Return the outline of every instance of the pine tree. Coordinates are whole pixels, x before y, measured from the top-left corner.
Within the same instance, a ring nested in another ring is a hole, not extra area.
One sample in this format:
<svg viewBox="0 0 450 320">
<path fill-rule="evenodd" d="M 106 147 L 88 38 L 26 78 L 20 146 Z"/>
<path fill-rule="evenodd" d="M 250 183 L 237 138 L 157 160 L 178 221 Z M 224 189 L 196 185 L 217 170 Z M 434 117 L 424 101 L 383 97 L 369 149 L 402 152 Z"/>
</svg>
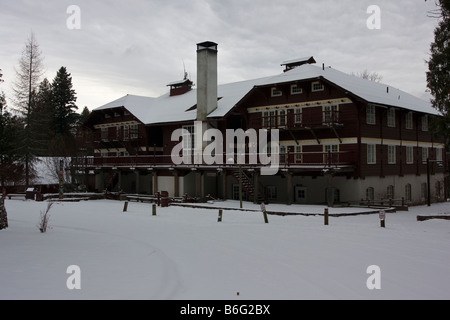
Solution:
<svg viewBox="0 0 450 320">
<path fill-rule="evenodd" d="M 450 146 L 450 63 L 450 0 L 439 0 L 437 4 L 440 12 L 434 11 L 432 13 L 433 17 L 438 17 L 440 21 L 434 33 L 434 41 L 431 45 L 431 58 L 428 62 L 429 71 L 427 73 L 427 84 L 433 97 L 432 101 L 433 107 L 440 111 L 444 115 L 435 122 L 435 128 L 438 133 L 446 138 L 447 146 Z"/>
<path fill-rule="evenodd" d="M 35 154 L 32 149 L 37 145 L 31 130 L 31 117 L 34 98 L 38 89 L 39 81 L 43 74 L 43 60 L 41 51 L 33 33 L 31 33 L 30 37 L 27 41 L 21 57 L 19 60 L 19 65 L 16 71 L 16 80 L 13 85 L 13 91 L 15 95 L 15 101 L 16 109 L 24 116 L 24 127 L 23 136 L 21 139 L 21 152 L 23 157 L 23 161 L 25 165 L 25 184 L 27 188 L 34 173 L 33 165 L 35 160 Z"/>
<path fill-rule="evenodd" d="M 52 104 L 54 109 L 53 118 L 53 128 L 55 136 L 53 143 L 53 150 L 55 155 L 66 156 L 73 152 L 73 140 L 74 138 L 73 131 L 77 124 L 78 114 L 74 111 L 78 109 L 75 103 L 76 101 L 76 93 L 74 89 L 72 89 L 72 78 L 70 73 L 68 73 L 66 67 L 62 67 L 58 70 L 57 74 L 52 83 Z"/>
</svg>

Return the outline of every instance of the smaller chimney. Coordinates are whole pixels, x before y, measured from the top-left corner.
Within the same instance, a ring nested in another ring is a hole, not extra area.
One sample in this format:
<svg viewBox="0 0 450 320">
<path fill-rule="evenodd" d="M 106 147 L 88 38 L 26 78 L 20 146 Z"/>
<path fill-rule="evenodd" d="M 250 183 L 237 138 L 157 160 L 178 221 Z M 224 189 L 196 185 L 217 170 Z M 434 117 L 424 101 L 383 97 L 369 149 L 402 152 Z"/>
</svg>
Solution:
<svg viewBox="0 0 450 320">
<path fill-rule="evenodd" d="M 178 81 L 172 82 L 167 85 L 168 86 L 170 87 L 170 96 L 174 96 L 181 95 L 191 90 L 194 83 L 185 77 L 185 79 Z"/>
<path fill-rule="evenodd" d="M 205 121 L 208 115 L 217 108 L 218 90 L 217 59 L 217 43 L 209 41 L 197 44 L 197 121 Z"/>
</svg>

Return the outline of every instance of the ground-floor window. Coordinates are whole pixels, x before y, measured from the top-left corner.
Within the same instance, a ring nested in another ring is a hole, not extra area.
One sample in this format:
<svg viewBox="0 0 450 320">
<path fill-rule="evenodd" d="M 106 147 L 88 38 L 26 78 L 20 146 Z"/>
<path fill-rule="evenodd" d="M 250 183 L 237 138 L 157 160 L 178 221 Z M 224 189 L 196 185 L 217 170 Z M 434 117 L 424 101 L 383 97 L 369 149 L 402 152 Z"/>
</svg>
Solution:
<svg viewBox="0 0 450 320">
<path fill-rule="evenodd" d="M 374 199 L 374 188 L 372 187 L 370 187 L 366 189 L 366 200 L 373 201 Z"/>
<path fill-rule="evenodd" d="M 410 201 L 412 200 L 412 196 L 411 193 L 412 193 L 411 188 L 411 184 L 407 184 L 405 187 L 405 199 L 406 201 Z"/>
<path fill-rule="evenodd" d="M 238 200 L 240 199 L 239 195 L 239 184 L 233 184 L 232 195 L 232 199 L 234 200 Z M 242 199 L 246 199 L 247 197 L 245 190 L 242 190 Z"/>
<path fill-rule="evenodd" d="M 421 195 L 422 201 L 425 201 L 427 197 L 427 185 L 426 183 L 422 183 L 421 186 Z"/>
<path fill-rule="evenodd" d="M 390 199 L 394 199 L 394 186 L 390 185 L 387 188 L 387 198 Z"/>
</svg>

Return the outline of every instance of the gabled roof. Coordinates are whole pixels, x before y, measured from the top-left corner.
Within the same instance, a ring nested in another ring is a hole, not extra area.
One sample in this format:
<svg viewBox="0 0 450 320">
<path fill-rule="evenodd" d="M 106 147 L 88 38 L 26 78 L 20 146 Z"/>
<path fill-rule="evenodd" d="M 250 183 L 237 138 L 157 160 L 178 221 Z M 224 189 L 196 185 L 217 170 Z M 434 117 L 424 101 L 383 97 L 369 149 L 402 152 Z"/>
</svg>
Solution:
<svg viewBox="0 0 450 320">
<path fill-rule="evenodd" d="M 388 85 L 367 80 L 351 75 L 342 72 L 331 68 L 324 68 L 308 64 L 306 64 L 281 74 L 269 78 L 261 85 L 281 84 L 295 81 L 317 79 L 324 79 L 329 82 L 333 83 L 337 86 L 369 103 L 377 104 L 407 109 L 414 111 L 431 114 L 439 115 L 438 111 L 432 107 L 431 103 L 414 96 L 401 90 L 388 86 Z"/>
<path fill-rule="evenodd" d="M 308 64 L 304 64 L 293 69 L 275 76 L 219 85 L 218 90 L 218 108 L 209 114 L 207 118 L 219 118 L 224 116 L 255 87 L 274 85 L 298 81 L 311 80 L 324 80 L 330 82 L 357 97 L 369 103 L 391 106 L 429 114 L 439 115 L 438 111 L 432 107 L 430 103 L 398 89 L 379 83 L 367 80 L 329 68 L 323 68 Z M 94 110 L 95 111 L 119 107 L 124 107 L 145 124 L 158 124 L 174 122 L 195 121 L 198 113 L 194 107 L 197 102 L 197 93 L 195 89 L 181 95 L 172 96 L 168 93 L 156 98 L 131 95 L 127 95 Z"/>
</svg>

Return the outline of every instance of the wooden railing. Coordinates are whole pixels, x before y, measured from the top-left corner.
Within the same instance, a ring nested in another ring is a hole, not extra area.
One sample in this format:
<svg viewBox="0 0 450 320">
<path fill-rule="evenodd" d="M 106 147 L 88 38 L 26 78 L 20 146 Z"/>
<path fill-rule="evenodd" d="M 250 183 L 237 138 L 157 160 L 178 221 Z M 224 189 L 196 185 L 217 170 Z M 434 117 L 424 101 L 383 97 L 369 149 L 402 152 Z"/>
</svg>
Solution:
<svg viewBox="0 0 450 320">
<path fill-rule="evenodd" d="M 324 168 L 336 166 L 351 165 L 356 162 L 355 152 L 304 152 L 300 153 L 294 152 L 279 153 L 279 168 L 285 168 L 299 166 L 323 166 Z M 74 159 L 73 164 L 78 167 L 90 168 L 103 167 L 151 167 L 164 166 L 177 167 L 170 155 L 161 155 L 156 154 L 152 155 L 142 155 L 118 157 L 86 157 Z M 210 166 L 215 167 L 219 166 L 228 167 L 237 167 L 240 165 L 246 168 L 257 167 L 263 166 L 260 160 L 266 154 L 259 154 L 231 155 L 223 154 L 215 163 Z M 198 165 L 207 166 L 201 156 L 190 156 L 189 161 L 185 161 L 179 166 L 194 166 Z M 274 165 L 274 154 L 271 160 Z M 269 153 L 268 157 L 272 156 Z"/>
<path fill-rule="evenodd" d="M 333 126 L 340 125 L 340 111 L 330 110 L 332 111 L 296 113 L 294 112 L 280 115 L 279 113 L 277 114 L 265 116 L 262 114 L 253 114 L 249 123 L 249 128 L 259 129 L 263 128 L 270 129 L 300 128 L 314 127 Z"/>
</svg>

